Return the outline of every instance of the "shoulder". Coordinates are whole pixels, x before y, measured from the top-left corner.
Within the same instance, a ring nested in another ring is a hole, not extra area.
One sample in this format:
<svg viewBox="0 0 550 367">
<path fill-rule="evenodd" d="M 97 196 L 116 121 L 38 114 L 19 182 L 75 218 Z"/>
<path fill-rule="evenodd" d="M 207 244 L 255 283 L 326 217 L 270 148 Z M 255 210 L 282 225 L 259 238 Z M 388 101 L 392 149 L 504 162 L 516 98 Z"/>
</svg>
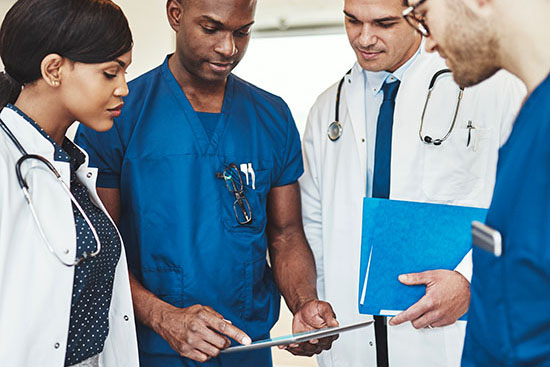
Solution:
<svg viewBox="0 0 550 367">
<path fill-rule="evenodd" d="M 333 83 L 318 96 L 315 101 L 310 110 L 310 115 L 316 112 L 332 110 L 335 108 L 336 98 L 340 84 L 342 83 L 342 97 L 346 94 L 347 87 L 359 82 L 362 83 L 364 79 L 363 78 L 362 70 L 358 63 L 356 62 L 351 69 L 338 80 Z"/>
<path fill-rule="evenodd" d="M 162 65 L 161 65 L 149 71 L 134 79 L 128 83 L 129 92 L 128 96 L 124 98 L 125 104 L 135 104 L 145 100 L 144 96 L 150 93 L 151 89 L 158 85 L 162 76 Z"/>
<path fill-rule="evenodd" d="M 317 109 L 321 109 L 328 105 L 335 104 L 335 100 L 339 83 L 340 83 L 340 80 L 331 85 L 320 94 L 317 98 L 311 109 L 313 110 Z"/>
<path fill-rule="evenodd" d="M 480 98 L 486 99 L 489 101 L 493 101 L 502 108 L 507 107 L 511 103 L 518 104 L 522 101 L 526 94 L 526 89 L 523 83 L 514 75 L 504 70 L 500 70 L 496 74 L 475 86 L 467 88 L 478 94 Z"/>
<path fill-rule="evenodd" d="M 144 110 L 156 107 L 155 99 L 161 101 L 167 99 L 158 93 L 159 89 L 166 89 L 163 84 L 162 69 L 162 65 L 157 67 L 134 79 L 128 83 L 129 92 L 128 96 L 124 97 L 124 106 L 121 112 L 121 116 L 115 120 L 114 128 L 108 131 L 112 132 L 117 131 L 120 136 L 123 140 L 129 139 L 140 119 L 145 115 Z"/>
<path fill-rule="evenodd" d="M 286 102 L 282 98 L 259 87 L 234 75 L 232 75 L 233 80 L 235 85 L 235 93 L 241 93 L 245 92 L 251 99 L 257 107 L 262 107 L 272 109 L 280 113 L 285 115 L 290 114 L 290 110 Z"/>
</svg>

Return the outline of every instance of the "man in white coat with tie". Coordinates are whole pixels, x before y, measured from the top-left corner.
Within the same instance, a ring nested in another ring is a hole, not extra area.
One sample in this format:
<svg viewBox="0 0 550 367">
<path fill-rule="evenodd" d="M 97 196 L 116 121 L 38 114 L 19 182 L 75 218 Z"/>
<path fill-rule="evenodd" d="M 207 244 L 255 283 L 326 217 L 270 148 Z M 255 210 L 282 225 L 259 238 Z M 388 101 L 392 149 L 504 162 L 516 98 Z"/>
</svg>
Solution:
<svg viewBox="0 0 550 367">
<path fill-rule="evenodd" d="M 406 23 L 401 14 L 405 8 L 401 0 L 345 0 L 344 10 L 346 30 L 358 61 L 344 78 L 320 95 L 311 110 L 303 140 L 305 171 L 301 181 L 304 226 L 308 240 L 314 252 L 317 266 L 319 295 L 332 304 L 341 325 L 372 318 L 358 313 L 359 265 L 363 196 L 479 207 L 487 207 L 491 201 L 499 147 L 505 142 L 525 92 L 519 81 L 503 71 L 476 87 L 459 90 L 440 55 L 425 53 L 422 37 Z M 374 325 L 357 331 L 342 334 L 330 350 L 318 356 L 321 367 L 394 367 L 459 366 L 466 322 L 457 320 L 467 312 L 470 297 L 471 253 L 453 270 L 434 270 L 400 276 L 399 280 L 408 285 L 426 285 L 426 295 L 407 310 L 390 320 L 376 316 Z"/>
</svg>

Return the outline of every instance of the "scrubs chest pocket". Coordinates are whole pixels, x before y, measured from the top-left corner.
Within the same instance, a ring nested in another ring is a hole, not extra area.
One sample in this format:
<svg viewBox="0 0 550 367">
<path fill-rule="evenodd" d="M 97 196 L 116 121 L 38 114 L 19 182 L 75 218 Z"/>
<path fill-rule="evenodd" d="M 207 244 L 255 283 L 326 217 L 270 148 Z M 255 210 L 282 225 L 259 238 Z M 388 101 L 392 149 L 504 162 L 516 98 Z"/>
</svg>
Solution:
<svg viewBox="0 0 550 367">
<path fill-rule="evenodd" d="M 225 228 L 232 232 L 263 233 L 266 223 L 266 208 L 267 198 L 270 188 L 270 169 L 249 169 L 242 165 L 237 164 L 242 181 L 242 196 L 228 189 L 232 186 L 225 185 L 224 189 L 220 190 L 221 211 Z M 240 182 L 236 180 L 237 192 L 240 187 Z M 219 185 L 223 185 L 222 179 Z M 250 219 L 247 223 L 248 218 Z"/>
<path fill-rule="evenodd" d="M 489 161 L 489 156 L 491 149 L 491 129 L 481 128 L 474 129 L 462 128 L 455 128 L 448 140 L 443 142 L 440 146 L 426 145 L 425 150 L 422 187 L 427 198 L 434 201 L 447 202 L 452 202 L 473 199 L 484 189 Z"/>
</svg>

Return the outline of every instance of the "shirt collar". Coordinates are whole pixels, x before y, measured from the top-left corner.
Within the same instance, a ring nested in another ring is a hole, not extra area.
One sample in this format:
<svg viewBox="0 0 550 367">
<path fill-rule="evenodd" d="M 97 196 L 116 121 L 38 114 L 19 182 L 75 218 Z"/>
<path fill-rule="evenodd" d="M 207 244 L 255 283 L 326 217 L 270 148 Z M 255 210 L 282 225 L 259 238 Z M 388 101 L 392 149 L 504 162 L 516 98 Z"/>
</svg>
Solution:
<svg viewBox="0 0 550 367">
<path fill-rule="evenodd" d="M 37 123 L 17 107 L 12 104 L 7 104 L 6 107 L 14 111 L 32 126 L 46 139 L 53 145 L 55 151 L 54 156 L 54 161 L 68 162 L 71 166 L 71 172 L 74 172 L 85 162 L 86 158 L 85 154 L 71 141 L 65 137 L 61 147 L 37 124 Z"/>
<path fill-rule="evenodd" d="M 401 81 L 405 73 L 418 57 L 421 52 L 423 46 L 422 42 L 415 54 L 404 64 L 392 73 L 385 71 L 374 72 L 365 70 L 363 68 L 363 73 L 365 80 L 365 88 L 371 92 L 375 96 L 380 93 L 383 85 L 386 81 L 390 82 Z"/>
</svg>

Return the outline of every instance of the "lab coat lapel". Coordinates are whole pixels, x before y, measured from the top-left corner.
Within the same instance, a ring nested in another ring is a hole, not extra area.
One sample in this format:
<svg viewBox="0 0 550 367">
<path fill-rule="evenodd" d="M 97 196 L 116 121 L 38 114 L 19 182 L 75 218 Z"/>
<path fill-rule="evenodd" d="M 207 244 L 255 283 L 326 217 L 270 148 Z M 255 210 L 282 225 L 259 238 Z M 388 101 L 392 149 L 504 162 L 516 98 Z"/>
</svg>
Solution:
<svg viewBox="0 0 550 367">
<path fill-rule="evenodd" d="M 415 167 L 422 161 L 425 148 L 419 137 L 419 129 L 422 112 L 428 92 L 429 83 L 432 77 L 437 71 L 446 68 L 438 55 L 429 54 L 422 48 L 420 55 L 404 74 L 396 99 L 392 139 L 392 149 L 390 198 L 401 197 L 403 192 L 410 191 L 410 182 L 421 182 L 424 170 L 407 170 L 402 167 Z"/>
<path fill-rule="evenodd" d="M 343 88 L 342 100 L 345 104 L 345 114 L 341 113 L 343 121 L 351 123 L 354 134 L 357 151 L 359 155 L 359 159 L 361 166 L 361 176 L 366 184 L 366 146 L 364 142 L 366 138 L 365 113 L 365 99 L 364 76 L 361 68 L 357 62 L 352 69 L 351 74 L 346 76 Z M 345 129 L 350 127 L 342 126 Z"/>
</svg>

